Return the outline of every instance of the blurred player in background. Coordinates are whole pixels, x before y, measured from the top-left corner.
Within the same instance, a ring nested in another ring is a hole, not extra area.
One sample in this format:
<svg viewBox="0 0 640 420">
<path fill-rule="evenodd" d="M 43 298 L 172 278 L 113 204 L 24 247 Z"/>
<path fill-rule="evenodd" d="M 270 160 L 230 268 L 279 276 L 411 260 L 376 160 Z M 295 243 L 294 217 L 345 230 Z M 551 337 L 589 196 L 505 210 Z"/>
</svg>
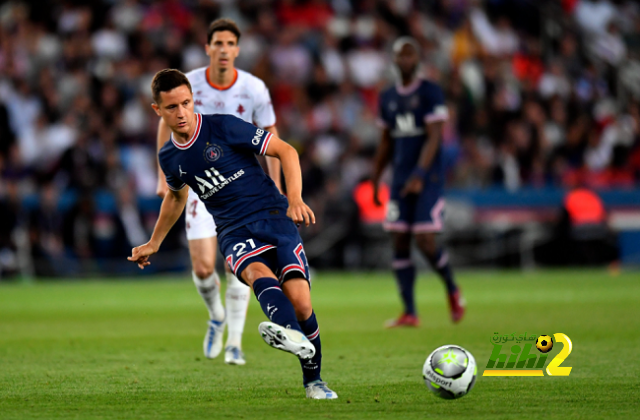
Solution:
<svg viewBox="0 0 640 420">
<path fill-rule="evenodd" d="M 266 343 L 273 347 L 296 355 L 300 359 L 306 396 L 313 399 L 336 399 L 337 395 L 321 379 L 321 345 L 319 328 L 311 302 L 309 270 L 301 238 L 295 223 L 315 224 L 315 215 L 302 199 L 302 179 L 299 158 L 296 150 L 273 134 L 231 115 L 202 115 L 194 112 L 192 89 L 185 75 L 173 68 L 157 72 L 152 83 L 155 113 L 162 117 L 172 131 L 170 139 L 160 150 L 158 159 L 169 189 L 163 199 L 159 217 L 149 242 L 133 249 L 130 259 L 143 268 L 149 264 L 148 257 L 157 252 L 162 242 L 183 211 L 188 199 L 188 187 L 196 192 L 218 224 L 220 247 L 230 268 L 251 288 L 270 322 L 260 323 L 259 330 Z M 288 188 L 288 197 L 284 197 L 256 160 L 256 154 L 273 156 L 280 160 Z"/>
<path fill-rule="evenodd" d="M 229 19 L 217 19 L 210 24 L 207 35 L 206 53 L 210 59 L 210 65 L 186 73 L 193 89 L 195 111 L 204 114 L 231 114 L 277 135 L 275 114 L 267 87 L 261 80 L 250 74 L 234 67 L 234 62 L 240 51 L 239 44 L 241 33 L 235 22 Z M 227 312 L 221 302 L 220 282 L 214 267 L 217 249 L 216 224 L 195 192 L 190 189 L 186 213 L 186 229 L 192 265 L 193 280 L 208 309 L 210 318 L 203 345 L 206 358 L 215 358 L 221 353 L 224 328 L 228 324 L 228 335 L 225 347 L 225 362 L 229 364 L 244 365 L 245 361 L 241 343 L 250 293 L 249 288 L 240 282 L 233 273 L 226 271 L 227 286 L 225 300 Z M 266 157 L 267 164 L 270 176 L 280 191 L 280 163 L 277 159 Z M 157 140 L 158 151 L 169 140 L 170 130 L 162 118 L 159 124 Z M 163 198 L 167 190 L 164 174 L 159 170 L 158 183 L 158 195 Z"/>
<path fill-rule="evenodd" d="M 452 321 L 459 322 L 464 314 L 464 306 L 459 289 L 454 281 L 447 254 L 437 243 L 436 235 L 443 229 L 444 191 L 444 174 L 441 144 L 443 124 L 449 116 L 441 87 L 418 77 L 420 57 L 418 43 L 411 37 L 401 37 L 393 45 L 394 60 L 400 79 L 397 85 L 382 92 L 379 99 L 379 123 L 383 127 L 382 138 L 377 154 L 374 172 L 374 199 L 379 206 L 378 189 L 380 178 L 387 163 L 393 158 L 393 179 L 386 220 L 384 226 L 387 231 L 392 232 L 394 255 L 393 267 L 404 306 L 404 313 L 396 320 L 389 321 L 386 327 L 409 326 L 419 326 L 415 307 L 414 290 L 416 271 L 410 255 L 413 236 L 419 249 L 442 279 L 446 286 Z"/>
</svg>

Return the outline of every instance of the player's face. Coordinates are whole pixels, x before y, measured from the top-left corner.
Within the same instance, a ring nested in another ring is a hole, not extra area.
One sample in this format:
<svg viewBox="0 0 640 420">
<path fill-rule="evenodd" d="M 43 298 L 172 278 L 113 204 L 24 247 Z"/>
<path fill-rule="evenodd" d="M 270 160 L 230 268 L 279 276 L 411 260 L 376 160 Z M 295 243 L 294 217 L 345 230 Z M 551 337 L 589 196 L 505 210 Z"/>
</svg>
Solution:
<svg viewBox="0 0 640 420">
<path fill-rule="evenodd" d="M 236 36 L 231 31 L 219 31 L 214 32 L 210 43 L 205 47 L 206 53 L 210 58 L 211 65 L 217 69 L 224 70 L 232 69 L 234 66 L 234 62 L 239 53 L 239 48 Z"/>
<path fill-rule="evenodd" d="M 194 107 L 192 93 L 187 85 L 182 85 L 167 92 L 160 92 L 160 104 L 151 104 L 157 115 L 163 118 L 172 131 L 177 133 L 186 134 L 190 133 L 194 122 Z"/>
<path fill-rule="evenodd" d="M 396 54 L 395 59 L 395 63 L 404 77 L 412 75 L 415 71 L 418 65 L 419 61 L 418 53 L 413 45 L 409 44 L 405 44 L 400 51 Z"/>
</svg>

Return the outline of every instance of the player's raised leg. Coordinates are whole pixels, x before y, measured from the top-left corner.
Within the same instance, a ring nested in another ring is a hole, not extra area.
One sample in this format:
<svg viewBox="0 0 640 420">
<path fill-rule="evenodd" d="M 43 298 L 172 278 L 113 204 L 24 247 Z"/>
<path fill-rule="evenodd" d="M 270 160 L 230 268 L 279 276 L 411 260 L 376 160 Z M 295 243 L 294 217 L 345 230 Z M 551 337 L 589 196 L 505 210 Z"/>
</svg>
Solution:
<svg viewBox="0 0 640 420">
<path fill-rule="evenodd" d="M 411 246 L 412 236 L 410 232 L 399 232 L 397 231 L 392 234 L 393 239 L 394 257 L 392 266 L 396 279 L 404 310 L 398 319 L 387 321 L 386 326 L 388 328 L 404 326 L 410 326 L 414 327 L 419 325 L 419 321 L 415 307 L 415 288 L 416 270 L 411 257 Z"/>
<path fill-rule="evenodd" d="M 454 280 L 447 252 L 437 245 L 436 233 L 433 232 L 415 233 L 416 242 L 417 246 L 428 261 L 441 278 L 447 290 L 448 301 L 451 315 L 453 322 L 458 322 L 463 318 L 465 309 L 464 306 L 464 301 L 461 295 L 460 290 Z"/>
<path fill-rule="evenodd" d="M 220 354 L 222 347 L 225 318 L 225 313 L 220 296 L 220 281 L 215 271 L 215 263 L 216 241 L 215 237 L 195 239 L 189 240 L 189 249 L 191 257 L 193 281 L 209 312 L 209 319 L 203 345 L 204 354 L 208 358 L 215 358 Z"/>
<path fill-rule="evenodd" d="M 262 310 L 271 322 L 264 322 L 260 324 L 259 331 L 265 342 L 275 348 L 291 353 L 304 360 L 312 358 L 316 350 L 303 333 L 296 317 L 296 313 L 292 303 L 283 292 L 281 286 L 272 270 L 261 262 L 252 262 L 243 269 L 241 274 L 244 281 L 253 288 L 254 293 L 261 306 Z"/>
<path fill-rule="evenodd" d="M 225 297 L 226 311 L 226 321 L 228 330 L 228 334 L 225 346 L 225 363 L 233 365 L 242 365 L 246 364 L 242 350 L 242 336 L 245 324 L 251 289 L 237 279 L 235 275 L 227 270 L 226 275 L 227 285 Z"/>
</svg>

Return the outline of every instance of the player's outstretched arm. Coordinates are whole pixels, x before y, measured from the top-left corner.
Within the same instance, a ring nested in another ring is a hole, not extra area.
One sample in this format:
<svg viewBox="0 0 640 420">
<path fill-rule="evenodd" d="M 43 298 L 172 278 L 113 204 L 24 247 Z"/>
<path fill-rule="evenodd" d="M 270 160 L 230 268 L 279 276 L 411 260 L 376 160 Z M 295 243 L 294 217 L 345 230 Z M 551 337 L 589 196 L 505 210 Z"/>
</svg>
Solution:
<svg viewBox="0 0 640 420">
<path fill-rule="evenodd" d="M 372 180 L 374 188 L 374 203 L 378 206 L 382 205 L 379 199 L 378 191 L 380 179 L 385 168 L 392 156 L 391 147 L 392 143 L 389 128 L 383 128 L 381 142 L 376 153 L 373 176 Z"/>
<path fill-rule="evenodd" d="M 440 146 L 444 122 L 438 121 L 427 124 L 427 131 L 428 139 L 423 146 L 421 152 L 418 162 L 413 174 L 408 180 L 401 194 L 403 195 L 418 194 L 422 191 L 424 184 L 424 177 L 432 163 Z"/>
<path fill-rule="evenodd" d="M 126 259 L 138 264 L 139 268 L 142 269 L 150 264 L 148 257 L 157 252 L 161 244 L 171 228 L 179 218 L 186 204 L 188 197 L 188 189 L 184 188 L 178 191 L 168 190 L 164 197 L 161 208 L 158 220 L 151 238 L 147 243 L 132 249 L 132 255 Z"/>
<path fill-rule="evenodd" d="M 170 138 L 170 134 L 171 132 L 169 127 L 164 120 L 165 119 L 160 118 L 159 121 L 157 133 L 157 153 L 164 145 Z M 158 178 L 156 194 L 161 198 L 164 198 L 165 194 L 167 193 L 168 189 L 165 176 L 158 163 Z"/>
<path fill-rule="evenodd" d="M 273 181 L 278 189 L 281 193 L 283 192 L 281 180 L 281 162 L 276 158 L 270 156 L 266 156 L 266 161 L 268 173 L 270 177 Z M 275 125 L 263 128 L 270 132 L 276 137 L 278 137 L 278 131 Z"/>
<path fill-rule="evenodd" d="M 281 163 L 287 188 L 287 198 L 289 202 L 289 207 L 287 211 L 287 216 L 291 218 L 295 223 L 304 223 L 307 227 L 311 223 L 315 223 L 315 216 L 313 212 L 303 201 L 301 196 L 302 188 L 302 179 L 298 153 L 292 146 L 278 138 L 274 135 L 271 139 L 266 150 L 266 155 L 274 157 L 279 159 Z"/>
</svg>

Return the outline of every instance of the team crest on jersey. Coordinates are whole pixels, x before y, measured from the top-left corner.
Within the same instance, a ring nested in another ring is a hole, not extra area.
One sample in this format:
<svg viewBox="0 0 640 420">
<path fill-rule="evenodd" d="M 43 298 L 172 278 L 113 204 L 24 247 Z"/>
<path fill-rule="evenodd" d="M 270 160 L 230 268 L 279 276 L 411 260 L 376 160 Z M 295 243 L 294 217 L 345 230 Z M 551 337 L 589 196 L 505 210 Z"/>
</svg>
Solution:
<svg viewBox="0 0 640 420">
<path fill-rule="evenodd" d="M 204 158 L 209 162 L 214 162 L 218 160 L 223 154 L 221 147 L 216 144 L 211 144 L 207 143 L 207 146 L 204 151 Z"/>
<path fill-rule="evenodd" d="M 196 99 L 194 102 L 195 105 L 198 106 L 203 106 L 203 102 L 199 99 Z"/>
</svg>

